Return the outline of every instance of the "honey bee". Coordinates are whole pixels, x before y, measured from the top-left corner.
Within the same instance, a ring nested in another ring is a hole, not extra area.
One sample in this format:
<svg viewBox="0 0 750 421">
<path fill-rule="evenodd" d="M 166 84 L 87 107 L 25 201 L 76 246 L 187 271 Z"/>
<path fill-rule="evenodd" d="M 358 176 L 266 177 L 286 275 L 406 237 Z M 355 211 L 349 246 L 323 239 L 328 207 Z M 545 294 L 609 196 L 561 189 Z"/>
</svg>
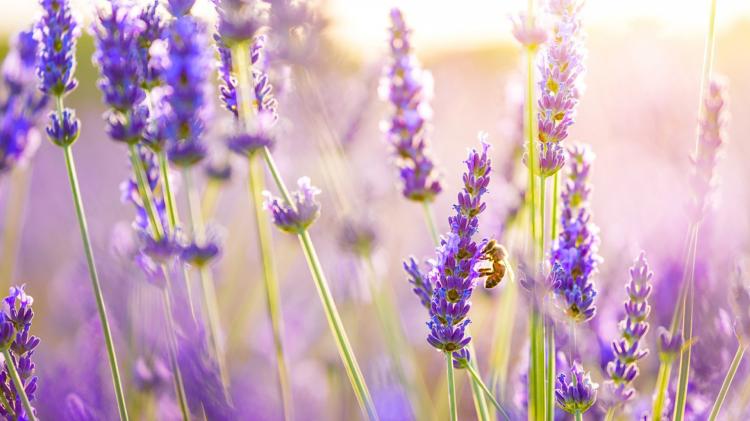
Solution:
<svg viewBox="0 0 750 421">
<path fill-rule="evenodd" d="M 507 253 L 504 247 L 496 242 L 496 240 L 491 239 L 482 250 L 482 260 L 488 261 L 491 263 L 490 267 L 483 267 L 478 270 L 479 275 L 485 277 L 485 288 L 490 289 L 495 287 L 502 281 L 506 271 L 506 262 L 505 260 Z"/>
</svg>

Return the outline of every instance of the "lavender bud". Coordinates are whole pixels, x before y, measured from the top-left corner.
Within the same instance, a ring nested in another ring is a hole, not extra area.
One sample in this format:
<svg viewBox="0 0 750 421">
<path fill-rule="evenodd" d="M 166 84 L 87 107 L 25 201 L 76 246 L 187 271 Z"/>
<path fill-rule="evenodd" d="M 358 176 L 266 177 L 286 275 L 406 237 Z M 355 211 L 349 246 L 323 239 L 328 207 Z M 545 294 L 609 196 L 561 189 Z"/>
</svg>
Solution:
<svg viewBox="0 0 750 421">
<path fill-rule="evenodd" d="M 76 141 L 79 135 L 79 121 L 75 116 L 75 111 L 66 107 L 62 112 L 62 116 L 61 116 L 56 113 L 50 113 L 51 125 L 46 128 L 46 131 L 51 141 L 58 146 L 63 147 L 71 145 Z M 59 118 L 62 117 L 62 122 Z"/>
<path fill-rule="evenodd" d="M 263 192 L 265 199 L 264 205 L 265 209 L 271 213 L 274 224 L 283 231 L 290 233 L 299 234 L 306 230 L 318 217 L 320 213 L 320 205 L 314 198 L 322 191 L 311 185 L 309 177 L 301 177 L 298 182 L 299 191 L 294 192 L 292 195 L 293 204 L 285 203 L 282 199 L 275 197 L 268 191 Z"/>
<path fill-rule="evenodd" d="M 681 332 L 677 332 L 674 336 L 666 329 L 662 327 L 659 327 L 658 332 L 658 347 L 660 358 L 663 360 L 672 360 L 681 350 L 683 346 L 683 338 Z"/>
<path fill-rule="evenodd" d="M 520 44 L 526 47 L 534 50 L 546 41 L 548 37 L 547 33 L 544 28 L 539 25 L 537 19 L 530 19 L 524 14 L 517 15 L 510 19 L 513 26 L 512 31 L 513 35 Z"/>
<path fill-rule="evenodd" d="M 412 291 L 416 294 L 423 306 L 429 310 L 430 306 L 431 298 L 433 294 L 433 286 L 429 278 L 421 271 L 417 262 L 414 257 L 410 257 L 407 261 L 403 262 L 404 269 L 409 276 L 408 281 L 413 287 Z"/>
<path fill-rule="evenodd" d="M 159 0 L 154 0 L 142 9 L 139 17 L 141 28 L 137 38 L 137 55 L 140 79 L 143 89 L 150 90 L 163 83 L 161 72 L 162 68 L 156 65 L 152 60 L 151 48 L 158 42 L 163 40 L 165 32 L 165 25 L 158 11 L 159 4 Z"/>
<path fill-rule="evenodd" d="M 74 77 L 75 65 L 75 55 L 76 41 L 80 34 L 77 21 L 72 16 L 69 0 L 39 0 L 45 14 L 37 25 L 37 37 L 41 45 L 37 73 L 41 82 L 40 89 L 45 93 L 55 96 L 63 96 L 77 87 L 77 81 Z"/>
<path fill-rule="evenodd" d="M 598 384 L 592 382 L 588 372 L 584 372 L 579 362 L 574 362 L 570 372 L 570 382 L 567 382 L 565 374 L 558 375 L 558 384 L 555 390 L 555 396 L 557 404 L 565 411 L 571 414 L 583 414 L 596 403 Z"/>
<path fill-rule="evenodd" d="M 251 40 L 266 23 L 268 19 L 268 13 L 270 9 L 269 4 L 258 0 L 214 0 L 219 17 L 219 31 L 222 37 L 228 44 L 232 44 Z"/>
<path fill-rule="evenodd" d="M 29 400 L 33 402 L 36 396 L 38 378 L 34 376 L 35 365 L 31 358 L 40 342 L 39 338 L 29 333 L 32 325 L 33 312 L 31 308 L 34 299 L 25 293 L 24 286 L 16 287 L 10 287 L 10 295 L 5 298 L 5 309 L 0 315 L 0 341 L 7 351 L 10 346 L 10 356 L 13 361 L 3 363 L 0 375 L 0 391 L 8 402 L 12 402 L 14 411 L 17 419 L 30 419 L 21 403 L 20 396 L 17 396 L 15 386 L 11 382 L 7 364 L 12 362 L 16 366 L 21 382 Z M 0 406 L 0 415 L 8 416 L 6 409 Z M 12 338 L 11 343 L 7 342 L 9 331 Z M 15 337 L 11 334 L 15 330 Z"/>
</svg>

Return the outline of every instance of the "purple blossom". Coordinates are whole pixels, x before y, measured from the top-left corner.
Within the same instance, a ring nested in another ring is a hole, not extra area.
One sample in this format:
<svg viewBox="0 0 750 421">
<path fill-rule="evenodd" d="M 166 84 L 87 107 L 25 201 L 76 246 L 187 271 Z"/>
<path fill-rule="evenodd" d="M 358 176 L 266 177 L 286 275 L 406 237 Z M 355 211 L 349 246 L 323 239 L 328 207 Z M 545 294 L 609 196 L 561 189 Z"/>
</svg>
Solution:
<svg viewBox="0 0 750 421">
<path fill-rule="evenodd" d="M 161 16 L 158 12 L 159 6 L 159 0 L 154 0 L 146 6 L 143 7 L 138 17 L 141 27 L 137 39 L 137 55 L 140 79 L 143 89 L 149 90 L 162 84 L 161 67 L 156 65 L 152 59 L 153 55 L 151 51 L 152 47 L 158 42 L 163 42 L 165 31 L 165 26 Z"/>
<path fill-rule="evenodd" d="M 681 332 L 678 332 L 673 335 L 666 329 L 662 327 L 659 327 L 658 332 L 658 341 L 657 341 L 660 358 L 664 360 L 671 360 L 680 352 L 683 346 L 683 338 Z"/>
<path fill-rule="evenodd" d="M 273 196 L 270 192 L 264 190 L 263 195 L 265 197 L 264 208 L 271 213 L 274 224 L 284 232 L 299 234 L 303 232 L 317 219 L 320 214 L 320 204 L 316 201 L 316 197 L 321 191 L 317 188 L 311 185 L 311 180 L 307 177 L 301 177 L 298 181 L 299 190 L 292 194 L 292 204 L 286 203 L 281 199 Z"/>
<path fill-rule="evenodd" d="M 269 6 L 266 2 L 257 0 L 213 0 L 219 17 L 218 28 L 223 41 L 229 46 L 242 42 L 249 41 L 255 38 L 261 28 L 266 24 L 268 17 Z"/>
<path fill-rule="evenodd" d="M 407 28 L 400 10 L 394 8 L 391 12 L 391 42 L 392 62 L 385 68 L 380 90 L 382 99 L 387 99 L 393 104 L 394 112 L 390 122 L 384 123 L 386 130 L 386 140 L 392 148 L 396 163 L 399 169 L 402 185 L 402 193 L 406 198 L 417 201 L 430 202 L 442 190 L 436 168 L 430 155 L 426 132 L 427 119 L 431 113 L 428 102 L 432 94 L 431 89 L 432 79 L 429 73 L 421 69 L 419 62 L 411 51 L 409 36 L 410 30 Z"/>
<path fill-rule="evenodd" d="M 37 25 L 37 38 L 40 42 L 41 48 L 37 65 L 37 73 L 41 82 L 40 88 L 43 92 L 53 96 L 63 96 L 77 87 L 77 81 L 74 77 L 75 65 L 75 53 L 76 41 L 80 34 L 77 21 L 72 15 L 69 0 L 39 0 L 44 12 L 41 20 Z"/>
<path fill-rule="evenodd" d="M 626 288 L 628 299 L 625 303 L 625 316 L 618 326 L 622 337 L 612 342 L 612 350 L 615 358 L 607 364 L 607 372 L 610 378 L 604 384 L 606 397 L 604 406 L 613 407 L 623 404 L 634 397 L 635 391 L 632 385 L 639 372 L 637 362 L 649 354 L 641 342 L 648 329 L 647 317 L 651 311 L 647 301 L 652 289 L 651 281 L 654 273 L 649 270 L 644 251 L 641 253 L 630 271 L 630 281 Z"/>
<path fill-rule="evenodd" d="M 528 48 L 535 49 L 546 41 L 548 37 L 546 30 L 539 25 L 537 19 L 530 19 L 524 14 L 519 14 L 518 16 L 514 16 L 511 20 L 513 27 L 512 31 L 513 35 L 520 44 Z"/>
<path fill-rule="evenodd" d="M 473 238 L 478 229 L 478 215 L 484 211 L 486 204 L 482 200 L 490 180 L 491 163 L 487 153 L 489 145 L 481 135 L 482 152 L 470 151 L 466 164 L 468 169 L 463 175 L 464 188 L 458 194 L 458 203 L 454 206 L 455 214 L 449 218 L 450 232 L 442 239 L 426 283 L 422 282 L 423 286 L 415 285 L 415 291 L 421 300 L 427 291 L 432 287 L 432 295 L 429 310 L 430 314 L 428 342 L 437 349 L 446 352 L 458 352 L 469 343 L 471 338 L 465 335 L 465 330 L 470 321 L 467 317 L 471 306 L 470 299 L 479 274 L 475 267 L 484 256 L 483 245 L 478 244 Z M 415 266 L 407 266 L 407 273 L 410 269 Z M 412 275 L 413 282 L 417 279 Z"/>
<path fill-rule="evenodd" d="M 594 299 L 596 295 L 592 279 L 596 272 L 600 259 L 597 254 L 599 240 L 598 229 L 591 221 L 591 215 L 589 199 L 591 188 L 588 181 L 593 155 L 587 146 L 576 146 L 569 150 L 570 160 L 570 174 L 562 193 L 563 209 L 561 217 L 562 230 L 551 255 L 552 266 L 563 270 L 554 287 L 559 305 L 568 317 L 579 323 L 585 322 L 591 319 L 595 313 Z"/>
<path fill-rule="evenodd" d="M 190 13 L 190 11 L 194 5 L 196 0 L 167 0 L 167 8 L 170 14 L 171 14 L 176 18 L 180 18 Z"/>
<path fill-rule="evenodd" d="M 412 290 L 417 296 L 423 306 L 429 310 L 431 301 L 433 294 L 433 286 L 428 276 L 421 271 L 419 265 L 414 257 L 411 257 L 403 263 L 404 270 L 406 271 L 409 276 L 408 281 L 412 286 Z"/>
<path fill-rule="evenodd" d="M 591 382 L 590 373 L 584 372 L 579 362 L 574 362 L 570 372 L 570 383 L 566 379 L 566 375 L 561 373 L 558 377 L 558 384 L 555 390 L 555 396 L 557 404 L 565 411 L 571 414 L 583 414 L 594 405 L 597 395 L 598 384 Z"/>
<path fill-rule="evenodd" d="M 79 130 L 79 121 L 76 117 L 74 109 L 65 108 L 60 115 L 53 113 L 50 114 L 50 125 L 46 128 L 46 132 L 50 140 L 55 144 L 62 147 L 72 145 L 77 139 L 80 133 Z"/>
</svg>

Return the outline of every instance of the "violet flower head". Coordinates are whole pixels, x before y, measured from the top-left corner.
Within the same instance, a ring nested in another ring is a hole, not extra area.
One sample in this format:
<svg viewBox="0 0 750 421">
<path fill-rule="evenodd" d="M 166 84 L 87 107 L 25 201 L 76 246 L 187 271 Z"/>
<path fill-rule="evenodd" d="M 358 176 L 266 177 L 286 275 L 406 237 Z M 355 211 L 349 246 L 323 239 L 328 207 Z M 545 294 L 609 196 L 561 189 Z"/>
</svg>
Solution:
<svg viewBox="0 0 750 421">
<path fill-rule="evenodd" d="M 283 199 L 274 196 L 268 191 L 263 192 L 265 199 L 264 206 L 267 211 L 270 212 L 274 223 L 278 228 L 285 232 L 299 234 L 303 232 L 317 219 L 320 214 L 320 205 L 315 198 L 321 192 L 318 188 L 311 185 L 311 180 L 307 177 L 301 177 L 298 181 L 299 190 L 292 194 L 292 198 L 293 204 L 286 203 Z"/>
<path fill-rule="evenodd" d="M 10 287 L 10 295 L 4 299 L 5 303 L 5 310 L 0 313 L 0 340 L 12 359 L 11 363 L 15 365 L 23 387 L 30 401 L 33 402 L 36 394 L 38 378 L 34 375 L 35 365 L 32 359 L 35 350 L 40 343 L 40 339 L 30 333 L 34 314 L 32 308 L 33 298 L 25 293 L 24 286 L 17 287 Z M 8 371 L 8 360 L 3 365 L 0 374 L 0 392 L 11 406 L 16 419 L 29 419 L 29 415 L 25 411 L 20 397 Z M 0 404 L 0 415 L 10 418 L 9 410 Z M 9 341 L 9 337 L 14 338 Z"/>
<path fill-rule="evenodd" d="M 570 382 L 567 381 L 565 374 L 558 375 L 558 383 L 555 392 L 556 401 L 559 407 L 571 414 L 582 414 L 592 407 L 596 401 L 598 385 L 591 380 L 589 373 L 583 371 L 580 363 L 574 362 L 570 372 Z"/>
<path fill-rule="evenodd" d="M 551 255 L 551 263 L 554 269 L 557 265 L 563 272 L 563 276 L 559 277 L 555 286 L 555 293 L 558 299 L 558 304 L 569 318 L 580 324 L 589 320 L 595 315 L 594 299 L 596 295 L 593 280 L 600 258 L 597 254 L 599 241 L 597 228 L 591 220 L 592 216 L 589 200 L 591 189 L 588 181 L 593 155 L 589 148 L 584 146 L 576 146 L 570 149 L 570 174 L 562 193 L 563 209 L 561 216 L 561 232 Z"/>
<path fill-rule="evenodd" d="M 699 128 L 699 138 L 696 153 L 691 158 L 693 165 L 693 172 L 691 176 L 691 184 L 693 192 L 692 212 L 694 218 L 701 219 L 710 206 L 712 193 L 715 189 L 715 170 L 719 152 L 726 139 L 725 127 L 728 114 L 726 110 L 727 102 L 726 83 L 721 79 L 715 79 L 710 82 L 703 104 L 704 112 Z"/>
<path fill-rule="evenodd" d="M 422 305 L 429 310 L 431 301 L 433 294 L 433 286 L 427 274 L 424 274 L 420 268 L 418 263 L 414 257 L 410 257 L 407 261 L 403 262 L 403 266 L 408 275 L 408 280 L 412 287 L 412 290 L 419 299 Z"/>
<path fill-rule="evenodd" d="M 268 22 L 269 5 L 263 1 L 259 0 L 214 0 L 217 12 L 219 16 L 218 29 L 223 41 L 225 42 L 227 46 L 231 46 L 237 43 L 251 41 L 258 33 L 258 31 Z"/>
<path fill-rule="evenodd" d="M 183 16 L 173 21 L 167 31 L 167 37 L 169 41 L 168 52 L 168 64 L 164 72 L 165 83 L 169 88 L 165 100 L 170 109 L 166 127 L 168 154 L 171 161 L 179 166 L 192 166 L 206 157 L 206 148 L 202 139 L 210 107 L 208 76 L 211 72 L 211 60 L 205 25 L 191 16 Z"/>
<path fill-rule="evenodd" d="M 663 327 L 659 327 L 658 332 L 658 340 L 657 342 L 660 359 L 669 361 L 675 358 L 675 356 L 679 354 L 683 346 L 683 338 L 681 332 L 678 332 L 673 335 L 668 330 Z"/>
<path fill-rule="evenodd" d="M 77 81 L 74 77 L 75 65 L 75 53 L 76 41 L 80 34 L 77 21 L 72 15 L 69 0 L 39 0 L 44 12 L 41 20 L 37 25 L 37 37 L 41 45 L 37 70 L 37 74 L 41 82 L 40 88 L 43 92 L 53 96 L 62 96 L 73 90 L 77 85 Z"/>
<path fill-rule="evenodd" d="M 482 151 L 471 150 L 466 161 L 467 169 L 463 176 L 464 187 L 458 194 L 458 203 L 454 206 L 455 214 L 449 218 L 450 232 L 442 239 L 437 251 L 437 259 L 433 262 L 427 283 L 432 286 L 432 294 L 430 308 L 430 319 L 427 324 L 429 329 L 428 342 L 438 350 L 451 353 L 461 351 L 472 339 L 465 334 L 466 326 L 471 322 L 467 317 L 471 306 L 470 299 L 477 280 L 480 276 L 475 267 L 484 256 L 484 240 L 480 246 L 473 238 L 478 230 L 478 216 L 487 208 L 483 198 L 490 180 L 491 163 L 487 153 L 489 145 L 481 134 Z M 419 298 L 426 290 L 417 292 Z M 463 357 L 465 353 L 459 353 L 457 357 Z"/>
<path fill-rule="evenodd" d="M 47 96 L 38 91 L 35 73 L 37 59 L 38 43 L 34 38 L 32 30 L 19 32 L 2 64 L 2 80 L 5 96 L 0 99 L 0 174 L 9 171 L 17 165 L 25 163 L 34 153 L 38 147 L 40 136 L 36 127 L 47 104 Z"/>
<path fill-rule="evenodd" d="M 146 91 L 162 84 L 161 66 L 156 65 L 152 59 L 153 54 L 151 50 L 155 43 L 163 41 L 165 34 L 165 25 L 158 11 L 159 5 L 159 0 L 154 0 L 143 8 L 138 17 L 141 27 L 137 39 L 137 55 L 141 85 Z"/>
<path fill-rule="evenodd" d="M 200 268 L 216 260 L 221 255 L 221 240 L 216 230 L 211 227 L 207 231 L 206 238 L 199 242 L 194 238 L 188 243 L 182 246 L 180 256 L 183 261 Z"/>
<path fill-rule="evenodd" d="M 168 10 L 170 14 L 176 18 L 179 18 L 189 14 L 191 10 L 194 5 L 196 0 L 167 0 L 166 5 Z"/>
<path fill-rule="evenodd" d="M 546 31 L 539 23 L 537 19 L 530 19 L 526 14 L 520 14 L 511 18 L 511 22 L 513 26 L 512 32 L 517 41 L 522 45 L 527 48 L 534 50 L 547 41 L 548 35 Z"/>
<path fill-rule="evenodd" d="M 146 95 L 140 80 L 140 57 L 139 34 L 142 27 L 132 8 L 119 1 L 112 1 L 98 9 L 98 22 L 93 31 L 97 48 L 93 60 L 99 67 L 101 76 L 97 84 L 104 96 L 104 102 L 111 108 L 106 115 L 109 136 L 114 140 L 132 144 L 139 142 L 147 125 L 148 110 L 142 103 Z"/>
<path fill-rule="evenodd" d="M 417 201 L 430 202 L 442 190 L 437 170 L 430 154 L 426 133 L 427 120 L 432 112 L 428 103 L 432 93 L 432 79 L 430 74 L 422 69 L 417 59 L 412 52 L 409 39 L 410 30 L 407 28 L 400 10 L 394 8 L 391 12 L 391 44 L 392 62 L 386 66 L 380 88 L 381 97 L 390 101 L 393 105 L 394 111 L 390 121 L 385 123 L 386 139 L 392 149 L 400 173 L 402 185 L 402 193 L 406 198 Z"/>
<path fill-rule="evenodd" d="M 645 253 L 641 252 L 634 265 L 630 270 L 630 281 L 626 288 L 628 298 L 625 304 L 625 316 L 619 325 L 621 337 L 612 342 L 612 350 L 615 358 L 607 364 L 607 372 L 610 378 L 604 383 L 606 399 L 605 406 L 612 407 L 623 404 L 634 397 L 636 392 L 632 385 L 639 372 L 637 365 L 638 361 L 648 355 L 648 351 L 644 346 L 642 339 L 648 330 L 649 326 L 646 320 L 650 312 L 650 307 L 647 301 L 652 289 L 651 281 L 653 277 L 645 257 Z"/>
</svg>

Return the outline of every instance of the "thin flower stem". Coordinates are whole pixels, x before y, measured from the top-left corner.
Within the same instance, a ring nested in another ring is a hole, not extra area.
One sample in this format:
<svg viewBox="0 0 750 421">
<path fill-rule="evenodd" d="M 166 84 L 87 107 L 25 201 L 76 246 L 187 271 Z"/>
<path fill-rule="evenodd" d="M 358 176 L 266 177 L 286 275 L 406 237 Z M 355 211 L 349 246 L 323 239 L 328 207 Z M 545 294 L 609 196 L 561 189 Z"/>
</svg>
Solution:
<svg viewBox="0 0 750 421">
<path fill-rule="evenodd" d="M 534 73 L 535 49 L 527 48 L 526 53 L 527 77 L 525 111 L 525 130 L 527 138 L 527 150 L 529 158 L 527 167 L 528 167 L 529 196 L 528 199 L 531 204 L 530 208 L 531 226 L 531 239 L 537 239 L 536 214 L 536 176 L 535 172 L 537 159 L 535 144 L 535 123 L 534 118 L 535 114 L 534 109 L 535 88 Z M 529 1 L 530 8 L 533 2 Z"/>
<path fill-rule="evenodd" d="M 298 236 L 321 300 L 332 332 L 336 341 L 340 355 L 360 406 L 362 410 L 370 420 L 377 420 L 378 416 L 373 402 L 352 348 L 350 344 L 338 311 L 313 244 L 308 232 L 301 231 Z"/>
<path fill-rule="evenodd" d="M 555 394 L 554 396 L 556 369 L 556 353 L 555 342 L 554 323 L 551 318 L 547 318 L 545 337 L 546 353 L 547 362 L 546 367 L 546 377 L 545 381 L 546 385 L 545 397 L 546 399 L 546 419 L 549 421 L 554 421 L 555 405 Z"/>
<path fill-rule="evenodd" d="M 605 421 L 614 421 L 615 412 L 615 408 L 613 407 L 612 407 L 608 408 L 605 418 Z"/>
<path fill-rule="evenodd" d="M 468 364 L 466 368 L 469 373 L 473 381 L 479 386 L 496 409 L 498 411 L 499 411 L 506 420 L 510 420 L 509 416 L 502 406 L 497 400 L 494 395 L 489 389 L 483 381 L 475 369 L 475 368 Z"/>
<path fill-rule="evenodd" d="M 167 288 L 162 288 L 162 300 L 164 315 L 166 323 L 166 330 L 168 345 L 168 351 L 173 373 L 175 386 L 175 390 L 183 421 L 190 421 L 190 412 L 188 408 L 186 395 L 183 381 L 181 371 L 179 367 L 177 355 L 177 341 L 174 333 L 176 328 L 171 306 L 170 296 Z"/>
<path fill-rule="evenodd" d="M 202 197 L 202 213 L 208 220 L 212 219 L 216 211 L 217 203 L 218 205 L 221 192 L 221 183 L 211 179 L 207 181 Z"/>
<path fill-rule="evenodd" d="M 472 397 L 478 419 L 481 421 L 488 421 L 490 418 L 490 413 L 488 405 L 481 387 L 475 379 L 471 379 L 470 384 L 472 392 Z M 478 369 L 477 354 L 473 342 L 470 342 L 467 346 L 470 354 L 475 357 L 470 359 L 469 364 L 476 370 Z"/>
<path fill-rule="evenodd" d="M 15 366 L 15 363 L 11 357 L 9 349 L 5 348 L 2 352 L 11 378 L 15 386 L 16 392 L 20 396 L 26 415 L 30 421 L 35 421 L 36 417 L 28 397 L 23 383 L 19 375 Z"/>
<path fill-rule="evenodd" d="M 559 188 L 560 181 L 559 178 L 559 172 L 554 173 L 553 186 L 553 192 L 551 213 L 550 220 L 551 236 L 550 236 L 552 243 L 557 239 L 558 217 L 558 210 Z"/>
<path fill-rule="evenodd" d="M 160 221 L 154 208 L 154 199 L 146 177 L 146 173 L 145 166 L 142 160 L 135 144 L 129 144 L 129 155 L 131 162 L 131 166 L 135 175 L 137 187 L 142 204 L 146 211 L 149 224 L 153 234 L 156 239 L 162 239 L 165 234 L 165 228 Z"/>
<path fill-rule="evenodd" d="M 544 344 L 544 327 L 540 310 L 536 304 L 532 304 L 530 320 L 530 364 L 528 377 L 529 381 L 529 420 L 535 420 L 545 419 L 544 382 L 545 376 L 544 369 L 545 365 Z"/>
<path fill-rule="evenodd" d="M 258 247 L 263 268 L 263 276 L 267 302 L 267 309 L 271 323 L 273 340 L 277 363 L 277 371 L 284 416 L 286 420 L 294 419 L 292 392 L 284 351 L 283 340 L 283 322 L 277 274 L 273 256 L 272 233 L 270 223 L 262 207 L 263 200 L 262 193 L 264 189 L 264 178 L 262 165 L 257 155 L 253 154 L 249 157 L 249 171 L 248 184 L 256 222 Z"/>
<path fill-rule="evenodd" d="M 577 412 L 574 414 L 575 420 L 576 421 L 582 421 L 583 419 L 583 417 L 581 412 Z"/>
<path fill-rule="evenodd" d="M 70 145 L 63 147 L 67 170 L 81 236 L 91 282 L 102 328 L 110 366 L 112 381 L 115 392 L 120 417 L 121 421 L 129 420 L 128 416 L 122 384 L 109 322 L 91 245 L 85 212 L 83 206 L 74 159 Z M 62 99 L 58 97 L 58 113 L 62 113 Z"/>
<path fill-rule="evenodd" d="M 717 418 L 733 380 L 747 348 L 744 344 L 740 343 L 738 347 L 729 369 L 725 377 L 719 393 L 714 403 L 709 417 L 709 421 L 713 421 Z"/>
<path fill-rule="evenodd" d="M 657 376 L 656 387 L 652 409 L 652 414 L 651 419 L 656 420 L 661 419 L 664 408 L 666 394 L 672 369 L 672 363 L 668 362 L 666 363 L 662 362 Z"/>
<path fill-rule="evenodd" d="M 457 403 L 456 398 L 455 383 L 453 361 L 452 352 L 445 352 L 446 359 L 448 390 L 450 421 L 458 421 Z"/>
<path fill-rule="evenodd" d="M 698 230 L 698 225 L 696 225 L 692 250 L 688 257 L 689 260 L 688 273 L 686 281 L 686 290 L 683 304 L 684 312 L 682 319 L 682 329 L 685 346 L 681 349 L 678 379 L 678 386 L 676 394 L 676 402 L 673 417 L 673 421 L 682 421 L 684 417 L 685 406 L 687 399 L 687 391 L 690 368 L 692 346 L 689 345 L 692 340 L 695 282 L 694 277 Z"/>
<path fill-rule="evenodd" d="M 12 171 L 10 175 L 9 192 L 7 203 L 3 239 L 0 257 L 0 282 L 7 282 L 6 289 L 13 283 L 15 271 L 15 266 L 18 255 L 18 249 L 20 245 L 20 232 L 22 227 L 29 188 L 29 181 L 32 168 L 25 168 L 19 167 Z"/>
<path fill-rule="evenodd" d="M 539 208 L 540 220 L 540 226 L 539 241 L 538 246 L 539 262 L 543 262 L 545 254 L 545 245 L 546 231 L 545 227 L 546 223 L 546 208 L 545 204 L 546 198 L 546 181 L 547 181 L 545 177 L 540 177 L 540 204 Z"/>
<path fill-rule="evenodd" d="M 434 213 L 430 203 L 426 201 L 421 202 L 424 214 L 425 220 L 427 224 L 433 243 L 437 246 L 439 246 L 440 242 L 438 230 L 435 221 Z"/>
</svg>

